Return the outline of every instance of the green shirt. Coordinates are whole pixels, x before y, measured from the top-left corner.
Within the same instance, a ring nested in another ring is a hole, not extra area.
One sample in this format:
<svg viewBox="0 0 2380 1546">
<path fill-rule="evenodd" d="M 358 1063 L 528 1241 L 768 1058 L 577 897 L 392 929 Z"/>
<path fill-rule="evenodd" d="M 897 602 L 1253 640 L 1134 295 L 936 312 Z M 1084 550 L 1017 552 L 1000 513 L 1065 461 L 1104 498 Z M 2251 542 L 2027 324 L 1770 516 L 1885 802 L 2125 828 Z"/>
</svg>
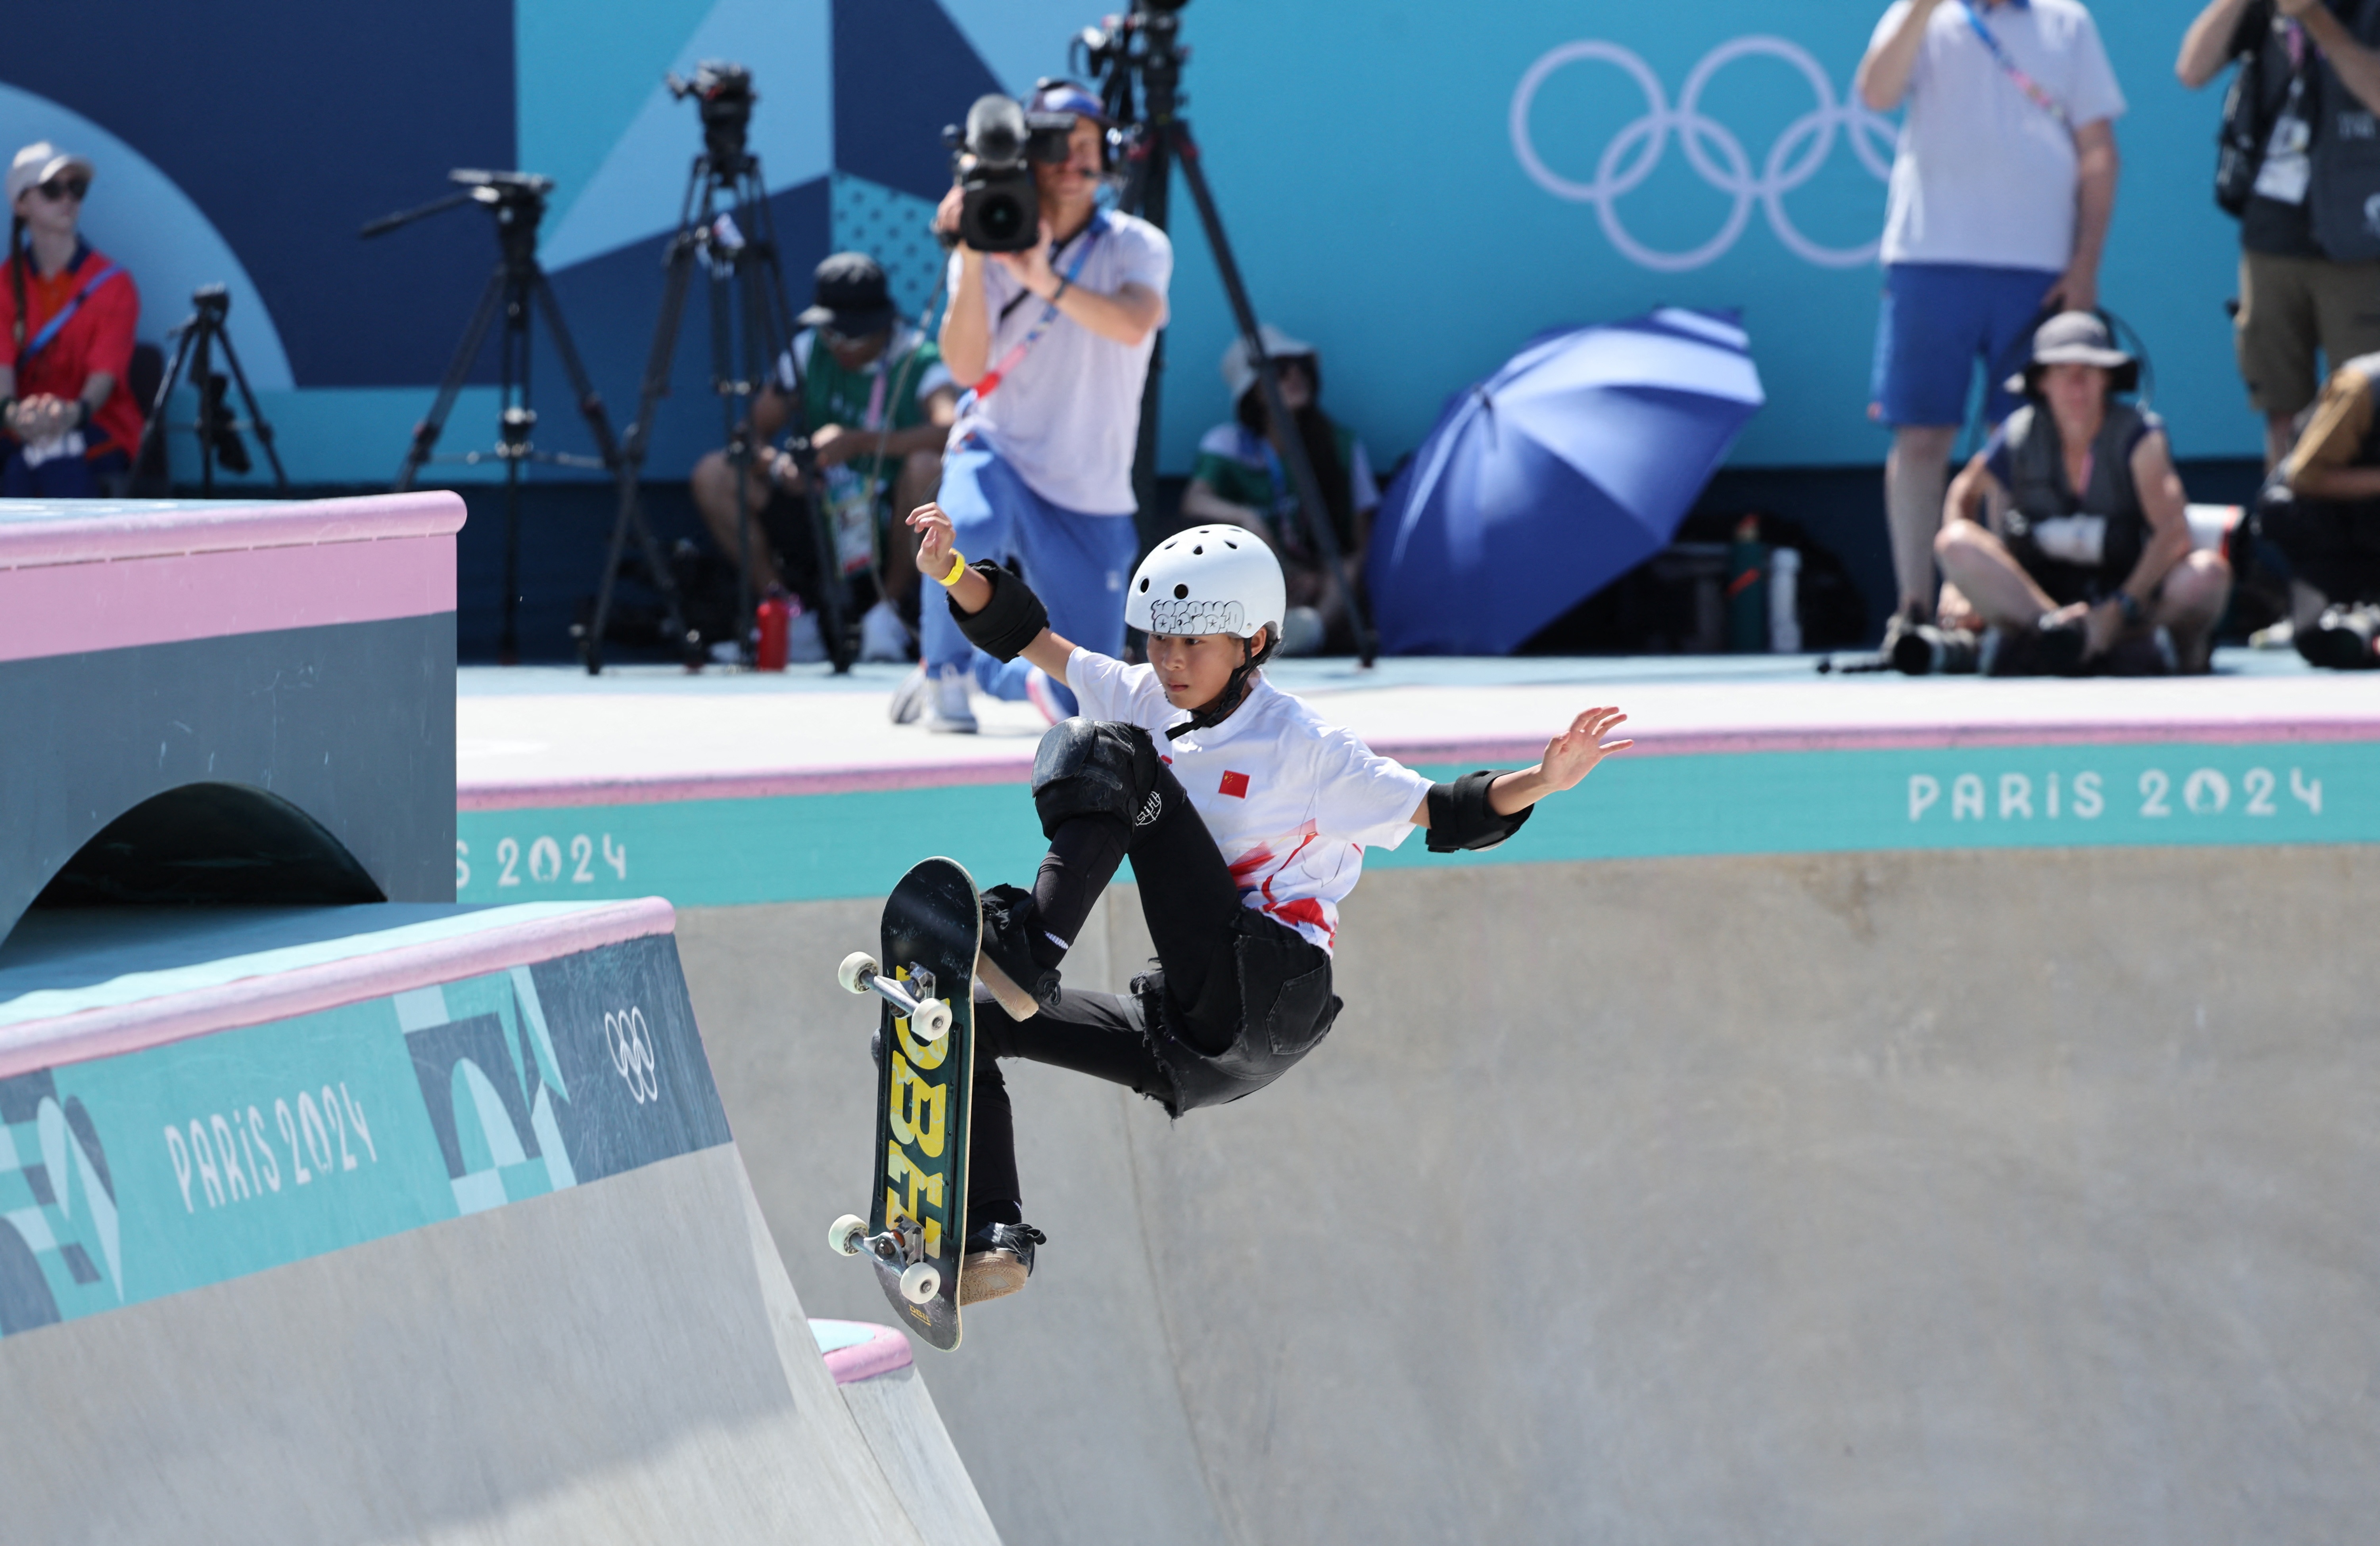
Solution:
<svg viewBox="0 0 2380 1546">
<path fill-rule="evenodd" d="M 831 349 L 815 347 L 815 330 L 805 330 L 795 336 L 789 356 L 779 357 L 777 388 L 789 396 L 795 389 L 796 359 L 808 390 L 808 420 L 812 432 L 830 423 L 870 433 L 908 429 L 925 422 L 925 401 L 939 388 L 954 383 L 936 344 L 914 328 L 898 324 L 887 347 L 861 371 L 845 370 Z M 844 464 L 888 486 L 898 472 L 898 456 L 881 465 L 872 450 Z"/>
<path fill-rule="evenodd" d="M 1206 482 L 1221 499 L 1255 508 L 1275 523 L 1277 534 L 1301 547 L 1295 532 L 1281 530 L 1282 521 L 1293 518 L 1297 505 L 1295 493 L 1270 444 L 1235 420 L 1216 426 L 1201 439 L 1192 476 Z M 1350 510 L 1334 523 L 1342 553 L 1354 543 L 1354 517 L 1378 507 L 1380 497 L 1364 444 L 1347 426 L 1333 422 L 1335 447 L 1347 474 Z"/>
</svg>

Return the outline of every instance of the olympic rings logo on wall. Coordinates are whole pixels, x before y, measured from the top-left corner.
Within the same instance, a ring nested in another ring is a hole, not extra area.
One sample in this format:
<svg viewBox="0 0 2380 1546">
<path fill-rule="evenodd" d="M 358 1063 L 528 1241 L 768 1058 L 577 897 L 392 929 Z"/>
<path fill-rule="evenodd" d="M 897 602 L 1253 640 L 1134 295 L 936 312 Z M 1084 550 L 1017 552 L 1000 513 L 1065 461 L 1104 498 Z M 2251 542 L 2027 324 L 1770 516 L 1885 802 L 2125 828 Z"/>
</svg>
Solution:
<svg viewBox="0 0 2380 1546">
<path fill-rule="evenodd" d="M 1694 68 L 1673 108 L 1660 81 L 1645 61 L 1620 44 L 1598 40 L 1572 42 L 1548 52 L 1524 73 L 1512 100 L 1509 121 L 1513 148 L 1524 169 L 1540 186 L 1563 200 L 1594 204 L 1605 236 L 1624 257 L 1647 269 L 1677 273 L 1705 267 L 1734 247 L 1758 202 L 1779 239 L 1803 261 L 1825 267 L 1856 267 L 1875 260 L 1881 240 L 1849 249 L 1825 247 L 1796 229 L 1784 206 L 1785 196 L 1810 181 L 1832 154 L 1839 133 L 1848 139 L 1859 161 L 1880 181 L 1888 179 L 1896 127 L 1846 92 L 1840 102 L 1815 57 L 1797 44 L 1778 37 L 1747 35 L 1717 47 Z M 1649 110 L 1624 128 L 1602 150 L 1592 182 L 1566 177 L 1548 167 L 1537 153 L 1528 122 L 1536 93 L 1555 73 L 1587 61 L 1613 65 L 1634 79 Z M 1689 164 L 1706 182 L 1735 201 L 1719 232 L 1702 246 L 1682 252 L 1655 250 L 1635 239 L 1620 220 L 1618 201 L 1645 183 L 1663 158 L 1671 134 L 1678 136 Z M 1702 100 L 1713 78 L 1728 65 L 1754 55 L 1778 59 L 1798 70 L 1812 89 L 1817 106 L 1791 124 L 1769 149 L 1757 176 L 1742 141 L 1727 127 L 1702 112 Z"/>
<path fill-rule="evenodd" d="M 657 1058 L 647 1023 L 638 1007 L 623 1013 L 606 1012 L 603 1016 L 604 1034 L 610 1057 L 638 1106 L 659 1098 Z"/>
</svg>

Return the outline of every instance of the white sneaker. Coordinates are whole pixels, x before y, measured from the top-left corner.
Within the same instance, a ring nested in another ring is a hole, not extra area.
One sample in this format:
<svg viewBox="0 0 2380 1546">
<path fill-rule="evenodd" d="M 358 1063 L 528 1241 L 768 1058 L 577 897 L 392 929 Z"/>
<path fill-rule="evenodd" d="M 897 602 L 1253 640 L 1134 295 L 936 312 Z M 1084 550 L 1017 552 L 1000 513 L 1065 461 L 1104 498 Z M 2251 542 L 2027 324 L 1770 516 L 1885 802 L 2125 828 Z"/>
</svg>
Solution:
<svg viewBox="0 0 2380 1546">
<path fill-rule="evenodd" d="M 905 724 L 915 722 L 923 711 L 928 694 L 929 685 L 927 668 L 921 661 L 899 684 L 888 703 L 888 716 L 894 724 Z"/>
<path fill-rule="evenodd" d="M 965 665 L 952 664 L 941 667 L 931 681 L 925 712 L 926 729 L 932 732 L 953 734 L 977 734 L 978 726 L 970 706 L 970 674 Z"/>
<path fill-rule="evenodd" d="M 861 618 L 861 642 L 860 658 L 862 662 L 905 662 L 911 658 L 909 631 L 897 612 L 889 603 L 879 599 Z"/>
<path fill-rule="evenodd" d="M 1039 669 L 1036 667 L 1026 675 L 1026 688 L 1027 698 L 1039 712 L 1048 723 L 1054 725 L 1069 716 L 1055 696 L 1055 682 Z"/>
</svg>

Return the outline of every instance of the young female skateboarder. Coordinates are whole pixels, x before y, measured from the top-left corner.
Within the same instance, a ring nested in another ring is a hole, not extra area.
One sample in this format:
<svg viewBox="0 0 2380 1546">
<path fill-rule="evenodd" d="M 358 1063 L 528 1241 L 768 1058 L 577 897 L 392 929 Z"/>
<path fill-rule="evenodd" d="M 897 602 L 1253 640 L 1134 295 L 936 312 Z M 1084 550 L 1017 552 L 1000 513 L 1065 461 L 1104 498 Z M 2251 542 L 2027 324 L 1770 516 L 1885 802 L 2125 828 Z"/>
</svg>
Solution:
<svg viewBox="0 0 2380 1546">
<path fill-rule="evenodd" d="M 1018 578 L 988 562 L 966 567 L 943 512 L 929 504 L 907 517 L 920 534 L 919 570 L 946 586 L 953 616 L 970 642 L 1004 662 L 1021 657 L 1075 691 L 1083 713 L 1051 727 L 1038 748 L 1030 787 L 1050 849 L 1029 891 L 1007 884 L 985 890 L 981 977 L 995 1001 L 978 1004 L 964 1294 L 970 1303 L 1021 1289 L 1044 1236 L 1023 1223 L 1010 1101 L 996 1060 L 1021 1057 L 1104 1077 L 1160 1102 L 1172 1115 L 1240 1098 L 1275 1079 L 1323 1038 L 1341 1005 L 1330 988 L 1338 902 L 1354 887 L 1366 846 L 1393 847 L 1418 826 L 1435 853 L 1494 846 L 1521 827 L 1536 801 L 1580 783 L 1604 756 L 1632 743 L 1604 739 L 1625 717 L 1610 707 L 1581 712 L 1532 768 L 1434 784 L 1366 746 L 1265 679 L 1259 668 L 1276 647 L 1285 606 L 1281 569 L 1261 540 L 1237 526 L 1203 526 L 1165 540 L 1138 567 L 1126 591 L 1125 621 L 1148 635 L 1149 663 L 1130 666 L 1051 633 L 1043 605 Z M 1123 996 L 1061 987 L 1058 966 L 1127 853 L 1159 960 Z"/>
</svg>

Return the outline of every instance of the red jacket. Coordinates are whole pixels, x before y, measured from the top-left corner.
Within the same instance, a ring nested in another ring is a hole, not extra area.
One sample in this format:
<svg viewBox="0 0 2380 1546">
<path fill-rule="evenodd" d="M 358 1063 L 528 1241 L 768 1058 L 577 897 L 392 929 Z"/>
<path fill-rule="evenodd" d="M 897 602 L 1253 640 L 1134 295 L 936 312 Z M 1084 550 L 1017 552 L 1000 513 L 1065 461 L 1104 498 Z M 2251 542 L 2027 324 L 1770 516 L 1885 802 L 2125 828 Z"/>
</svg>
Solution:
<svg viewBox="0 0 2380 1546">
<path fill-rule="evenodd" d="M 15 395 L 20 398 L 44 393 L 69 399 L 79 396 L 91 373 L 112 373 L 115 385 L 85 431 L 88 454 L 94 458 L 115 451 L 129 456 L 137 448 L 143 424 L 143 408 L 134 400 L 128 379 L 139 312 L 139 294 L 129 273 L 119 270 L 86 294 L 74 313 L 44 347 L 20 366 L 16 334 L 17 304 L 15 276 L 0 263 L 0 364 L 16 370 Z M 91 279 L 113 266 L 104 256 L 81 243 L 67 267 L 55 276 L 43 277 L 27 251 L 21 257 L 26 309 L 25 347 L 29 348 L 44 325 L 75 298 Z"/>
</svg>

